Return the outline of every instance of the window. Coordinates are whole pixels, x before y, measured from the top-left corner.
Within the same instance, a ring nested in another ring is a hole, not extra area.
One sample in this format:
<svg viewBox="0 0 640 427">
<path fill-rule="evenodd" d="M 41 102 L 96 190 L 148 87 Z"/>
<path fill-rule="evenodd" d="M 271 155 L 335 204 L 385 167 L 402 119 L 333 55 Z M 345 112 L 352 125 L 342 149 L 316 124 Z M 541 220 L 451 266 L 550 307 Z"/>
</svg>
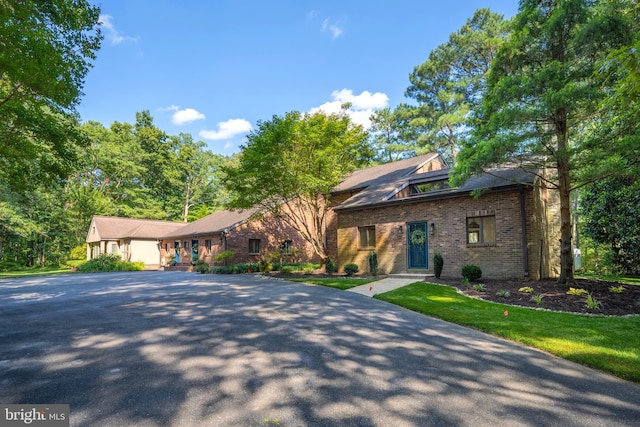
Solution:
<svg viewBox="0 0 640 427">
<path fill-rule="evenodd" d="M 375 249 L 376 243 L 375 226 L 369 226 L 365 227 L 358 227 L 359 235 L 359 249 Z"/>
<path fill-rule="evenodd" d="M 495 215 L 490 216 L 467 217 L 467 242 L 470 244 L 480 244 L 495 243 Z"/>
<path fill-rule="evenodd" d="M 249 254 L 259 254 L 260 252 L 260 239 L 249 239 Z"/>
<path fill-rule="evenodd" d="M 413 184 L 411 187 L 411 195 L 417 195 L 449 188 L 448 180 L 436 180 L 438 181 L 425 182 L 427 183 Z"/>
<path fill-rule="evenodd" d="M 293 251 L 292 240 L 282 240 L 280 243 L 280 252 L 284 255 L 291 255 Z"/>
<path fill-rule="evenodd" d="M 210 239 L 206 239 L 208 240 L 205 240 L 205 249 L 207 254 L 209 254 L 211 252 L 212 242 Z"/>
<path fill-rule="evenodd" d="M 111 244 L 111 249 L 110 254 L 114 255 L 118 254 L 118 244 L 114 243 Z"/>
</svg>

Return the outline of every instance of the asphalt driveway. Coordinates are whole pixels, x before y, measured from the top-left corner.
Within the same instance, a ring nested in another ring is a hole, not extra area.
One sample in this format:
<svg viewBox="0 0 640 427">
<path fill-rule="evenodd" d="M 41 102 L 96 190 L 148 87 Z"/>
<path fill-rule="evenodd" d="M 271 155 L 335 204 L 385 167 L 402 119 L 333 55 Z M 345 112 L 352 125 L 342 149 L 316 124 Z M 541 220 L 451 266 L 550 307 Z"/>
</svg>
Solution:
<svg viewBox="0 0 640 427">
<path fill-rule="evenodd" d="M 71 405 L 71 426 L 468 426 L 560 425 L 565 426 L 606 426 L 637 425 L 640 418 L 640 387 L 570 362 L 472 330 L 427 317 L 370 298 L 333 289 L 266 279 L 252 275 L 222 276 L 175 272 L 147 272 L 98 274 L 0 280 L 0 403 L 62 403 Z"/>
</svg>

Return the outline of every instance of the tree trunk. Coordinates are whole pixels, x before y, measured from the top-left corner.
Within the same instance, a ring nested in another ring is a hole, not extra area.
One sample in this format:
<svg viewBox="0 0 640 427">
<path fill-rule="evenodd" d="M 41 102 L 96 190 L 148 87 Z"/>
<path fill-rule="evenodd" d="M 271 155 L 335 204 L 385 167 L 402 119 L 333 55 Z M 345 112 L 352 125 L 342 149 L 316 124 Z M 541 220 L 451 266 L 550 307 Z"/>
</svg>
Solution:
<svg viewBox="0 0 640 427">
<path fill-rule="evenodd" d="M 558 186 L 560 202 L 561 237 L 560 242 L 560 257 L 561 265 L 560 274 L 558 280 L 558 284 L 574 284 L 572 241 L 572 225 L 570 187 L 570 167 L 566 126 L 567 122 L 566 117 L 566 110 L 559 111 L 556 117 L 556 133 L 558 146 L 557 157 L 558 179 Z"/>
</svg>

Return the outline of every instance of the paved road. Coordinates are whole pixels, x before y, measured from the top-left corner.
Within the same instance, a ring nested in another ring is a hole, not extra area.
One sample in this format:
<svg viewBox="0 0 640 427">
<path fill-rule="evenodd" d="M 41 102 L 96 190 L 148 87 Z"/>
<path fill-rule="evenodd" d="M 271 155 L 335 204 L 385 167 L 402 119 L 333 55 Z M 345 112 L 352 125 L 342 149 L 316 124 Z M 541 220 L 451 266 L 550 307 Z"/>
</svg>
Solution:
<svg viewBox="0 0 640 427">
<path fill-rule="evenodd" d="M 640 387 L 563 360 L 475 331 L 423 316 L 371 298 L 326 288 L 265 279 L 255 276 L 218 276 L 176 272 L 148 272 L 64 276 L 0 281 L 0 403 L 70 403 L 72 426 L 93 426 L 495 426 L 608 426 L 637 425 L 640 418 Z"/>
</svg>

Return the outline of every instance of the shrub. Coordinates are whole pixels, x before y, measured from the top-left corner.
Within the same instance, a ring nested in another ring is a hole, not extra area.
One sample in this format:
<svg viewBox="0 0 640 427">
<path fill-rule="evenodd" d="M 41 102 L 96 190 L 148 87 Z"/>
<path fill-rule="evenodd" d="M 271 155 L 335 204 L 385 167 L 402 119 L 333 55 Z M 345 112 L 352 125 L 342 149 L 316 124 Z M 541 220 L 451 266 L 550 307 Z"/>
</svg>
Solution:
<svg viewBox="0 0 640 427">
<path fill-rule="evenodd" d="M 281 269 L 281 273 L 285 275 L 289 275 L 292 274 L 293 270 L 293 267 L 289 266 L 283 266 Z"/>
<path fill-rule="evenodd" d="M 596 310 L 601 308 L 602 307 L 602 303 L 595 298 L 591 293 L 587 293 L 587 297 L 585 302 L 587 307 L 591 309 L 595 309 Z"/>
<path fill-rule="evenodd" d="M 116 255 L 103 254 L 84 263 L 78 266 L 78 271 L 83 272 L 101 272 L 116 271 L 116 262 L 120 261 L 120 257 Z"/>
<path fill-rule="evenodd" d="M 436 278 L 440 278 L 443 268 L 443 266 L 444 262 L 443 257 L 440 252 L 435 252 L 433 259 L 434 265 L 434 273 Z"/>
<path fill-rule="evenodd" d="M 358 272 L 359 271 L 359 267 L 355 264 L 353 263 L 349 263 L 344 266 L 344 270 L 347 276 L 350 276 Z"/>
<path fill-rule="evenodd" d="M 304 274 L 312 274 L 315 269 L 314 265 L 311 263 L 305 263 L 303 267 L 303 270 Z"/>
<path fill-rule="evenodd" d="M 531 296 L 531 300 L 538 304 L 541 304 L 544 297 L 544 296 L 540 294 L 536 294 Z"/>
<path fill-rule="evenodd" d="M 267 273 L 273 270 L 273 266 L 271 262 L 267 259 L 266 258 L 262 258 L 259 262 L 259 270 Z"/>
<path fill-rule="evenodd" d="M 500 290 L 495 294 L 503 298 L 508 298 L 510 295 L 510 291 L 506 290 Z"/>
<path fill-rule="evenodd" d="M 609 291 L 612 293 L 622 293 L 624 290 L 625 289 L 624 286 L 620 285 L 621 286 L 613 286 L 609 287 Z"/>
<path fill-rule="evenodd" d="M 104 254 L 100 256 L 83 263 L 78 266 L 78 271 L 83 272 L 101 272 L 124 271 L 139 271 L 144 270 L 144 263 L 140 261 L 132 262 L 121 261 L 120 256 L 115 255 Z"/>
<path fill-rule="evenodd" d="M 69 259 L 72 260 L 82 260 L 86 259 L 87 255 L 87 245 L 85 242 L 85 244 L 77 246 L 72 249 L 71 250 L 69 254 Z"/>
<path fill-rule="evenodd" d="M 576 288 L 570 287 L 566 294 L 570 295 L 581 296 L 585 295 L 588 293 L 585 289 L 581 288 Z"/>
<path fill-rule="evenodd" d="M 234 251 L 230 250 L 226 250 L 222 252 L 221 252 L 214 257 L 214 261 L 223 262 L 226 266 L 226 261 L 233 257 L 235 253 Z"/>
<path fill-rule="evenodd" d="M 213 266 L 211 269 L 211 273 L 216 274 L 232 274 L 234 269 L 233 266 Z"/>
<path fill-rule="evenodd" d="M 522 287 L 518 289 L 519 292 L 526 293 L 533 293 L 534 291 L 535 290 L 531 287 L 525 286 L 527 287 Z"/>
<path fill-rule="evenodd" d="M 462 267 L 462 277 L 469 280 L 470 281 L 475 281 L 481 278 L 482 276 L 482 272 L 480 267 L 472 264 L 469 264 Z"/>
<path fill-rule="evenodd" d="M 208 263 L 201 259 L 198 259 L 195 264 L 194 269 L 197 273 L 204 274 L 209 272 L 209 267 Z"/>
<path fill-rule="evenodd" d="M 370 274 L 374 276 L 376 276 L 378 271 L 378 259 L 377 254 L 375 251 L 371 251 L 368 257 L 369 269 Z"/>
<path fill-rule="evenodd" d="M 485 285 L 483 284 L 477 284 L 473 286 L 473 289 L 479 292 L 485 292 Z"/>
<path fill-rule="evenodd" d="M 336 273 L 338 270 L 338 268 L 331 258 L 327 258 L 325 266 L 325 269 L 326 273 Z"/>
</svg>

